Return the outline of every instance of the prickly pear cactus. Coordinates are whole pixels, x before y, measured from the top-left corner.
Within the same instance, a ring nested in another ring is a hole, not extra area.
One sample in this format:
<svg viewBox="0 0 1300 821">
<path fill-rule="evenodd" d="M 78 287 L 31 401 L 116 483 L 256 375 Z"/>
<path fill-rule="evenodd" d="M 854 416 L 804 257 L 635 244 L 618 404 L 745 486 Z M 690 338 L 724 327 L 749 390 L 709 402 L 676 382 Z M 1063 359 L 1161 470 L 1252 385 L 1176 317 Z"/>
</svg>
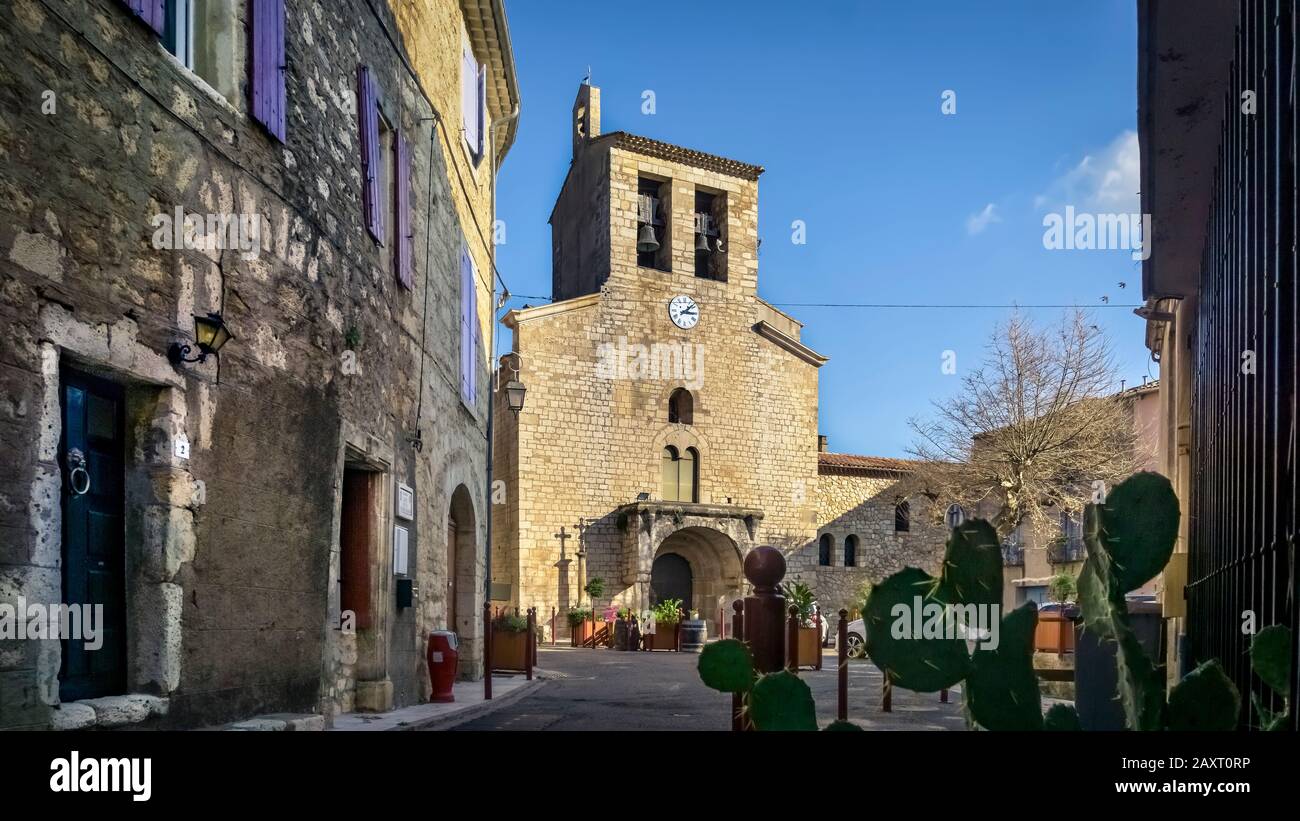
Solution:
<svg viewBox="0 0 1300 821">
<path fill-rule="evenodd" d="M 1288 701 L 1291 673 L 1291 655 L 1292 633 L 1289 627 L 1282 625 L 1272 625 L 1261 630 L 1252 640 L 1250 651 L 1251 665 L 1254 672 L 1266 685 L 1283 699 L 1283 710 L 1277 713 L 1265 706 L 1258 693 L 1251 692 L 1251 700 L 1255 713 L 1259 718 L 1259 726 L 1265 730 L 1281 730 L 1286 728 L 1290 710 Z"/>
<path fill-rule="evenodd" d="M 926 611 L 933 607 L 942 610 L 945 603 L 936 596 L 937 580 L 922 570 L 909 567 L 895 573 L 873 588 L 863 615 L 866 653 L 897 686 L 919 692 L 934 692 L 951 687 L 966 677 L 969 667 L 969 657 L 964 640 L 960 638 L 924 638 Z M 914 635 L 919 627 L 923 635 Z"/>
<path fill-rule="evenodd" d="M 785 671 L 760 675 L 748 695 L 749 714 L 754 725 L 759 731 L 817 731 L 815 703 L 809 685 L 795 674 Z"/>
<path fill-rule="evenodd" d="M 1037 622 L 1037 607 L 1032 601 L 1009 613 L 1001 621 L 997 647 L 993 649 L 978 647 L 971 657 L 971 669 L 966 681 L 966 693 L 972 717 L 984 729 L 1018 731 L 1043 729 L 1043 717 L 1039 685 L 1032 664 L 1034 634 Z"/>
</svg>

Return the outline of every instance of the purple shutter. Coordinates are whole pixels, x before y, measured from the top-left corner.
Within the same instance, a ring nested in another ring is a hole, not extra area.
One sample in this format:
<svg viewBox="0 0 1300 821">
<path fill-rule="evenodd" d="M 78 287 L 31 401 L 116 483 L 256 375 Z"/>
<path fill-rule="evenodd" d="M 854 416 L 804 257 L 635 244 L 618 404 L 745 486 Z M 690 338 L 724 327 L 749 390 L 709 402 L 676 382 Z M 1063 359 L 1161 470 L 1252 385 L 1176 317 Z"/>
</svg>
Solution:
<svg viewBox="0 0 1300 821">
<path fill-rule="evenodd" d="M 396 201 L 396 271 L 399 282 L 408 290 L 413 287 L 413 240 L 411 210 L 411 155 L 410 148 L 398 127 L 394 132 L 395 147 Z"/>
<path fill-rule="evenodd" d="M 481 161 L 484 157 L 488 126 L 487 120 L 486 91 L 486 77 L 487 69 L 485 65 L 480 67 L 478 81 L 478 113 L 479 123 L 478 132 L 479 136 L 477 150 L 477 160 Z"/>
<path fill-rule="evenodd" d="M 165 16 L 166 0 L 123 0 L 124 4 L 138 17 L 152 28 L 158 35 L 162 36 L 165 25 Z"/>
<path fill-rule="evenodd" d="M 252 38 L 251 76 L 252 116 L 281 142 L 285 141 L 286 127 L 285 54 L 285 0 L 252 0 L 251 17 Z"/>
<path fill-rule="evenodd" d="M 476 296 L 474 280 L 474 266 L 467 249 L 462 248 L 461 267 L 461 333 L 460 338 L 461 358 L 461 391 L 463 400 L 472 406 L 475 401 L 475 334 Z"/>
<path fill-rule="evenodd" d="M 369 66 L 359 66 L 358 119 L 362 165 L 363 199 L 364 217 L 367 230 L 379 244 L 383 245 L 382 205 L 379 194 L 380 153 L 378 125 L 378 112 L 376 86 Z"/>
</svg>

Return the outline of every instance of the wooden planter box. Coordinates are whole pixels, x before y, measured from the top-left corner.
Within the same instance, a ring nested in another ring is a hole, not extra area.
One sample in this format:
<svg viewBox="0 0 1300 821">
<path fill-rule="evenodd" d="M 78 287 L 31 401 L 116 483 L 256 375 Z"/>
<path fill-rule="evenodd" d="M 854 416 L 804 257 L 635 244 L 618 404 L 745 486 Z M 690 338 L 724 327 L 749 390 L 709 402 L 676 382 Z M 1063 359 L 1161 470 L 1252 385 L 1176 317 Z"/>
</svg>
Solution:
<svg viewBox="0 0 1300 821">
<path fill-rule="evenodd" d="M 1074 652 L 1075 646 L 1074 622 L 1057 613 L 1039 613 L 1034 640 L 1035 651 L 1061 654 Z"/>
<path fill-rule="evenodd" d="M 820 643 L 820 631 L 815 627 L 800 627 L 798 634 L 798 643 L 797 662 L 799 667 L 816 667 L 820 659 L 821 648 Z"/>
<path fill-rule="evenodd" d="M 649 650 L 678 650 L 676 640 L 678 623 L 669 623 L 667 624 L 656 624 L 656 632 L 651 636 L 647 637 Z"/>
<path fill-rule="evenodd" d="M 513 632 L 494 629 L 492 635 L 491 658 L 491 666 L 493 670 L 523 670 L 527 668 L 528 632 Z"/>
<path fill-rule="evenodd" d="M 593 622 L 590 620 L 586 620 L 571 628 L 571 632 L 573 636 L 573 641 L 577 646 L 581 646 L 593 636 Z M 603 619 L 599 619 L 594 622 L 594 631 L 598 632 L 604 628 L 606 623 Z"/>
</svg>

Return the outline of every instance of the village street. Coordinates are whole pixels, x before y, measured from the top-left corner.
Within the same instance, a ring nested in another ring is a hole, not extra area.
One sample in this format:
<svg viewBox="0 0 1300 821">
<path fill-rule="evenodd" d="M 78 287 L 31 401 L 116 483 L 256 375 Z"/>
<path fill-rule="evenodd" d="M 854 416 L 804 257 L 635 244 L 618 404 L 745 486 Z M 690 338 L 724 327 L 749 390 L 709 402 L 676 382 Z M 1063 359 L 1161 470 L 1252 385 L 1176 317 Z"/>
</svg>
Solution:
<svg viewBox="0 0 1300 821">
<path fill-rule="evenodd" d="M 457 726 L 454 730 L 729 730 L 730 697 L 705 687 L 696 673 L 697 654 L 667 652 L 626 652 L 541 646 L 537 666 L 552 678 L 526 698 L 480 718 Z M 857 660 L 849 662 L 849 716 L 852 721 L 870 730 L 964 730 L 959 691 L 952 692 L 949 704 L 940 704 L 938 695 L 894 690 L 891 714 L 880 711 L 881 673 L 871 661 Z M 827 649 L 822 671 L 801 670 L 800 675 L 809 683 L 816 701 L 819 724 L 824 726 L 835 719 L 836 697 L 835 650 Z"/>
</svg>

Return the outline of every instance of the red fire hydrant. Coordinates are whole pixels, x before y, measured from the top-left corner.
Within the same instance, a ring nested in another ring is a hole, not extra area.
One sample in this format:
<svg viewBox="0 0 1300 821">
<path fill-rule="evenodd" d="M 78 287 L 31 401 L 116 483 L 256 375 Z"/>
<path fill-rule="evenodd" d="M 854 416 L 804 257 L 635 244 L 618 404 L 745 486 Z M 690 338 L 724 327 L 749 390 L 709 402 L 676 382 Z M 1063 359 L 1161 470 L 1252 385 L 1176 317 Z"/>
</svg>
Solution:
<svg viewBox="0 0 1300 821">
<path fill-rule="evenodd" d="M 432 631 L 429 636 L 427 655 L 427 662 L 432 688 L 431 701 L 443 703 L 454 701 L 453 687 L 456 679 L 458 663 L 457 636 L 453 631 Z"/>
</svg>

